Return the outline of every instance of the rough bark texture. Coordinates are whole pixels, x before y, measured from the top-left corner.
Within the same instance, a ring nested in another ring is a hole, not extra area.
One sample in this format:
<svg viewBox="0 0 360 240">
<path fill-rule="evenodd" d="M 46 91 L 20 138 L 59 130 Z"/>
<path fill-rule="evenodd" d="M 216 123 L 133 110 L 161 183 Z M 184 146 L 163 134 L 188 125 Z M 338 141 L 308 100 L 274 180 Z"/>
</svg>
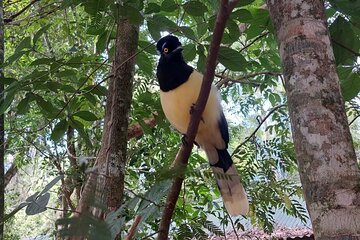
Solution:
<svg viewBox="0 0 360 240">
<path fill-rule="evenodd" d="M 104 128 L 102 139 L 102 145 L 99 153 L 97 157 L 93 172 L 89 174 L 89 177 L 84 187 L 77 211 L 81 213 L 90 209 L 92 202 L 94 196 L 96 202 L 100 201 L 107 206 L 109 211 L 114 210 L 120 207 L 123 194 L 127 144 L 127 137 L 129 114 L 132 96 L 132 85 L 139 31 L 138 26 L 130 23 L 127 19 L 120 18 L 118 21 L 115 59 L 113 63 L 113 76 L 110 80 L 105 113 Z M 104 217 L 104 213 L 101 209 L 94 212 L 98 217 Z M 74 239 L 82 239 L 80 238 L 71 238 Z"/>
<path fill-rule="evenodd" d="M 360 173 L 358 167 L 346 116 L 343 99 L 341 95 L 338 76 L 336 72 L 335 63 L 325 17 L 323 1 L 315 0 L 273 1 L 275 0 L 267 0 L 268 5 L 273 23 L 275 27 L 284 72 L 288 103 L 296 154 L 307 207 L 309 211 L 316 239 L 360 239 Z"/>
<path fill-rule="evenodd" d="M 120 18 L 117 27 L 117 32 L 116 51 L 113 66 L 113 72 L 114 76 L 110 84 L 113 84 L 112 100 L 112 104 L 109 122 L 107 124 L 110 130 L 109 132 L 108 139 L 109 145 L 106 151 L 106 172 L 109 189 L 107 200 L 107 205 L 109 210 L 115 210 L 120 206 L 123 194 L 127 147 L 127 134 L 130 108 L 132 99 L 132 91 L 134 68 L 136 60 L 135 57 L 138 45 L 139 31 L 139 27 L 131 23 L 126 19 Z"/>
<path fill-rule="evenodd" d="M 3 222 L 4 216 L 4 210 L 5 212 L 4 205 L 5 190 L 4 179 L 4 144 L 5 146 L 4 137 L 5 133 L 4 132 L 4 114 L 0 115 L 0 222 Z M 3 2 L 4 1 L 0 0 L 0 64 L 3 64 L 4 60 L 4 31 L 3 10 Z M 0 105 L 2 105 L 3 101 L 3 96 L 4 86 L 1 82 L 0 85 Z M 3 239 L 3 235 L 4 225 L 0 223 L 0 239 Z M 3 69 L 0 69 L 0 75 L 2 78 L 3 74 Z"/>
</svg>

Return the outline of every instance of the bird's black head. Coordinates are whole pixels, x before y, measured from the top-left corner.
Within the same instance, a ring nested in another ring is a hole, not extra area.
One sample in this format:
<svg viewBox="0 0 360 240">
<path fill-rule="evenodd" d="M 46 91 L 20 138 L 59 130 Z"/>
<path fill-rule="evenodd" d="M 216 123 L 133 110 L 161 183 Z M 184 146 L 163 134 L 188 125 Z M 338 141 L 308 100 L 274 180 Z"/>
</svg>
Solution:
<svg viewBox="0 0 360 240">
<path fill-rule="evenodd" d="M 157 68 L 157 77 L 160 85 L 160 89 L 165 92 L 172 90 L 176 88 L 185 82 L 186 82 L 193 70 L 193 68 L 189 66 L 185 62 L 181 53 L 182 49 L 181 44 L 178 38 L 172 35 L 168 35 L 160 39 L 157 43 L 156 47 L 157 51 L 161 54 Z"/>
<path fill-rule="evenodd" d="M 171 58 L 175 55 L 181 55 L 181 51 L 183 50 L 181 46 L 181 44 L 178 38 L 172 35 L 167 35 L 159 40 L 157 43 L 156 48 L 159 54 L 161 54 L 162 57 Z"/>
</svg>

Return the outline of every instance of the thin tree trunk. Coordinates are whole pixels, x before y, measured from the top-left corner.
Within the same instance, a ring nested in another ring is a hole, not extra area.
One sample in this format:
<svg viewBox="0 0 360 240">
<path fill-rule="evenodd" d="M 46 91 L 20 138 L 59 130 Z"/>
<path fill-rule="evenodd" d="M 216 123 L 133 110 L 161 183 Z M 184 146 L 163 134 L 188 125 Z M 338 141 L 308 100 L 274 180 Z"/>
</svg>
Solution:
<svg viewBox="0 0 360 240">
<path fill-rule="evenodd" d="M 113 64 L 113 75 L 115 76 L 110 79 L 106 107 L 101 149 L 97 157 L 94 170 L 90 175 L 84 187 L 77 211 L 80 212 L 88 211 L 91 207 L 91 201 L 88 200 L 95 195 L 95 200 L 105 203 L 109 211 L 114 210 L 120 207 L 123 195 L 126 160 L 127 145 L 128 125 L 129 115 L 132 97 L 132 86 L 135 63 L 135 58 L 138 45 L 139 31 L 139 26 L 131 23 L 126 19 L 120 17 L 117 24 L 117 34 L 115 58 Z M 93 213 L 98 217 L 102 218 L 107 214 L 97 208 Z M 74 239 L 82 239 L 80 238 L 71 238 Z"/>
<path fill-rule="evenodd" d="M 310 215 L 316 239 L 360 239 L 360 172 L 358 167 L 346 116 L 343 99 L 341 95 L 338 77 L 324 12 L 324 2 L 319 0 L 287 1 L 283 0 L 275 1 L 267 0 L 271 17 L 275 27 L 284 72 L 289 111 L 296 154 L 307 207 Z"/>
<path fill-rule="evenodd" d="M 5 144 L 4 139 L 5 141 L 4 122 L 4 114 L 1 114 L 0 117 L 0 222 L 3 222 L 4 216 L 5 207 L 4 204 L 5 190 L 4 177 L 4 148 Z M 0 0 L 0 64 L 4 64 L 4 33 L 3 4 L 3 0 Z M 0 105 L 2 105 L 4 100 L 3 91 L 4 91 L 4 87 L 3 83 L 0 83 Z M 4 225 L 0 223 L 0 239 L 3 239 L 4 231 Z M 3 77 L 3 69 L 0 69 L 0 76 Z"/>
</svg>

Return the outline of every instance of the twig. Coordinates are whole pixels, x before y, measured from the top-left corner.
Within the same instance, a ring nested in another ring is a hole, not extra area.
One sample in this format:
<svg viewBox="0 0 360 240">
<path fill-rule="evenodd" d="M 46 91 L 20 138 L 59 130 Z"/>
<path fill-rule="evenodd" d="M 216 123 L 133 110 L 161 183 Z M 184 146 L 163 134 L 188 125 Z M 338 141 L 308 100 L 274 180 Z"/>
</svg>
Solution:
<svg viewBox="0 0 360 240">
<path fill-rule="evenodd" d="M 258 36 L 249 43 L 243 47 L 243 48 L 238 51 L 241 52 L 250 47 L 251 46 L 260 39 L 268 35 L 270 32 L 266 31 L 267 32 L 264 32 Z"/>
<path fill-rule="evenodd" d="M 125 190 L 129 192 L 135 196 L 141 199 L 150 203 L 159 208 L 163 207 L 162 206 L 151 200 L 146 198 L 143 196 L 134 192 L 134 191 L 130 189 L 125 187 Z"/>
<path fill-rule="evenodd" d="M 192 149 L 198 126 L 210 92 L 212 82 L 214 78 L 217 57 L 226 22 L 232 10 L 238 2 L 236 1 L 222 0 L 216 21 L 208 57 L 204 76 L 199 96 L 195 105 L 194 110 L 190 117 L 190 122 L 186 134 L 186 145 L 182 145 L 175 160 L 173 169 L 179 169 L 186 168 L 190 154 Z M 166 203 L 159 226 L 158 240 L 167 240 L 168 238 L 170 224 L 173 213 L 181 188 L 184 176 L 180 175 L 173 180 L 172 186 L 167 196 Z"/>
<path fill-rule="evenodd" d="M 241 147 L 246 143 L 255 135 L 262 125 L 267 119 L 269 117 L 276 111 L 281 108 L 287 106 L 286 104 L 282 104 L 275 107 L 269 112 L 268 113 L 259 123 L 257 127 L 252 133 L 249 137 L 248 137 L 239 145 L 236 148 L 233 152 L 231 156 L 233 156 L 237 153 L 238 153 Z"/>
<path fill-rule="evenodd" d="M 349 124 L 349 126 L 355 122 L 358 117 L 359 119 L 360 115 L 358 115 L 353 119 L 352 120 Z"/>
<path fill-rule="evenodd" d="M 140 239 L 141 240 L 146 240 L 150 238 L 152 236 L 158 233 L 158 231 L 155 232 L 150 234 Z"/>
<path fill-rule="evenodd" d="M 135 234 L 136 232 L 137 227 L 140 222 L 142 217 L 140 216 L 142 215 L 136 215 L 136 216 L 132 225 L 129 231 L 127 236 L 126 236 L 125 240 L 131 240 Z"/>
<path fill-rule="evenodd" d="M 239 236 L 236 229 L 233 221 L 231 217 L 227 211 L 225 211 L 228 217 L 228 219 L 229 219 L 233 229 L 234 234 L 235 233 L 237 240 L 239 240 Z M 224 233 L 225 235 L 227 234 L 225 233 Z"/>
<path fill-rule="evenodd" d="M 222 75 L 215 75 L 215 76 L 223 79 L 216 84 L 216 85 L 218 89 L 222 87 L 224 85 L 229 82 L 234 82 L 253 85 L 257 86 L 261 85 L 259 83 L 255 82 L 243 81 L 246 79 L 261 75 L 267 75 L 278 76 L 283 74 L 278 72 L 264 71 L 260 71 L 262 72 L 253 73 L 246 75 L 240 77 L 236 79 L 232 79 Z"/>
<path fill-rule="evenodd" d="M 334 42 L 334 43 L 342 48 L 343 48 L 354 55 L 354 56 L 359 57 L 360 57 L 360 53 L 356 52 L 348 47 L 337 41 L 333 38 L 331 38 L 331 41 Z"/>
</svg>

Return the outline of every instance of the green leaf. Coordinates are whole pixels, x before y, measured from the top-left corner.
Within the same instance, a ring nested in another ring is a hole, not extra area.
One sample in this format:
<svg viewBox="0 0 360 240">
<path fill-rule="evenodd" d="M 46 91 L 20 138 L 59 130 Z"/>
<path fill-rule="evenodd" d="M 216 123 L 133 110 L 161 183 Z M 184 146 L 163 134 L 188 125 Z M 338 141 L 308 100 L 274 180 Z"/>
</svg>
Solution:
<svg viewBox="0 0 360 240">
<path fill-rule="evenodd" d="M 85 127 L 84 126 L 80 121 L 76 120 L 75 119 L 71 117 L 69 123 L 74 129 L 76 129 L 79 134 L 84 141 L 87 146 L 87 147 L 92 148 L 92 144 L 88 135 L 85 131 Z"/>
<path fill-rule="evenodd" d="M 204 72 L 205 69 L 206 57 L 204 53 L 204 47 L 200 45 L 199 45 L 197 50 L 198 56 L 197 68 L 200 72 Z"/>
<path fill-rule="evenodd" d="M 333 44 L 332 44 L 335 57 L 337 65 L 345 63 L 349 60 L 353 62 L 358 58 L 354 55 L 354 52 L 359 52 L 360 42 L 358 38 L 355 34 L 352 28 L 350 23 L 342 17 L 339 16 L 333 23 L 330 27 L 330 31 L 331 37 Z"/>
<path fill-rule="evenodd" d="M 348 101 L 352 99 L 357 96 L 360 90 L 360 74 L 358 73 L 353 72 L 351 68 L 339 67 L 338 67 L 337 71 L 341 82 L 341 86 L 342 94 L 344 98 L 345 101 Z"/>
<path fill-rule="evenodd" d="M 6 85 L 9 85 L 17 81 L 15 78 L 8 78 L 1 76 L 0 78 L 0 82 Z"/>
<path fill-rule="evenodd" d="M 16 52 L 18 52 L 24 49 L 30 49 L 32 47 L 31 43 L 31 39 L 28 35 L 28 37 L 26 37 L 20 42 L 15 51 Z"/>
<path fill-rule="evenodd" d="M 101 119 L 94 114 L 88 111 L 79 111 L 75 113 L 74 112 L 73 116 L 76 116 L 81 118 L 86 121 L 95 121 Z"/>
<path fill-rule="evenodd" d="M 33 41 L 33 45 L 35 45 L 39 38 L 49 29 L 52 24 L 48 24 L 46 25 L 41 28 L 34 34 Z"/>
<path fill-rule="evenodd" d="M 7 93 L 6 92 L 5 98 L 3 104 L 0 105 L 0 114 L 6 113 L 5 112 L 10 106 L 14 99 L 15 95 L 15 91 L 11 91 Z"/>
<path fill-rule="evenodd" d="M 184 59 L 188 62 L 194 60 L 196 56 L 196 48 L 194 44 L 189 44 L 184 46 L 183 47 L 183 55 Z"/>
<path fill-rule="evenodd" d="M 236 7 L 240 7 L 248 5 L 256 0 L 240 0 L 236 6 Z"/>
<path fill-rule="evenodd" d="M 19 102 L 17 106 L 17 114 L 22 115 L 27 113 L 30 107 L 30 102 L 34 100 L 32 94 L 26 94 L 26 97 Z"/>
<path fill-rule="evenodd" d="M 144 13 L 147 14 L 157 13 L 160 12 L 161 8 L 158 4 L 154 3 L 149 3 L 145 9 Z"/>
<path fill-rule="evenodd" d="M 235 71 L 243 71 L 246 69 L 246 65 L 247 63 L 244 57 L 237 51 L 227 47 L 220 47 L 218 58 L 219 58 L 219 62 L 224 65 L 224 66 L 230 70 Z"/>
<path fill-rule="evenodd" d="M 109 31 L 106 31 L 102 32 L 102 33 L 98 35 L 96 43 L 96 52 L 100 54 L 101 53 L 106 49 L 107 39 L 108 41 L 109 35 Z"/>
<path fill-rule="evenodd" d="M 37 59 L 32 62 L 31 62 L 30 66 L 45 65 L 49 65 L 55 61 L 55 58 L 40 58 L 38 59 Z"/>
<path fill-rule="evenodd" d="M 140 70 L 142 71 L 149 76 L 153 76 L 153 73 L 154 69 L 152 65 L 152 60 L 144 53 L 142 52 L 137 56 L 136 61 L 138 62 L 136 62 Z"/>
<path fill-rule="evenodd" d="M 185 12 L 192 16 L 203 16 L 205 12 L 209 11 L 208 10 L 207 6 L 202 3 L 203 2 L 197 1 L 190 1 L 186 3 L 185 2 L 184 8 Z"/>
<path fill-rule="evenodd" d="M 152 19 L 153 22 L 154 20 L 154 23 L 159 25 L 161 30 L 166 31 L 172 32 L 176 30 L 177 30 L 178 27 L 177 24 L 172 21 L 168 18 L 164 16 L 160 15 L 154 15 Z"/>
<path fill-rule="evenodd" d="M 51 135 L 51 139 L 55 142 L 59 142 L 60 140 L 64 135 L 68 127 L 68 123 L 67 123 L 66 119 L 63 119 L 57 123 L 52 131 Z"/>
<path fill-rule="evenodd" d="M 76 71 L 69 69 L 64 69 L 66 70 L 58 71 L 56 72 L 55 75 L 56 76 L 60 78 L 67 77 L 71 77 L 76 76 Z"/>
<path fill-rule="evenodd" d="M 252 16 L 251 12 L 245 9 L 240 9 L 235 11 L 231 14 L 231 18 L 234 19 L 235 19 L 242 23 L 249 23 L 253 20 L 253 16 Z"/>
<path fill-rule="evenodd" d="M 180 29 L 185 36 L 190 39 L 196 40 L 197 38 L 193 30 L 189 27 L 180 27 Z"/>
<path fill-rule="evenodd" d="M 139 11 L 139 10 L 132 6 L 125 4 L 119 8 L 119 14 L 122 16 L 126 17 L 131 23 L 139 25 L 140 24 L 143 22 L 144 18 L 140 12 Z"/>
<path fill-rule="evenodd" d="M 34 94 L 34 97 L 37 104 L 45 116 L 49 117 L 53 117 L 57 115 L 59 111 L 55 108 L 51 102 L 47 101 L 42 97 L 40 95 Z"/>
<path fill-rule="evenodd" d="M 342 13 L 354 16 L 358 16 L 360 11 L 360 1 L 358 0 L 329 0 L 329 1 L 333 7 L 337 10 L 342 12 Z"/>
<path fill-rule="evenodd" d="M 161 5 L 161 10 L 167 12 L 172 12 L 178 8 L 178 6 L 174 0 L 164 0 Z"/>
<path fill-rule="evenodd" d="M 99 96 L 106 96 L 108 91 L 106 87 L 99 85 L 91 85 L 84 88 L 85 93 L 86 92 L 90 91 L 92 93 Z"/>
<path fill-rule="evenodd" d="M 15 51 L 14 54 L 7 58 L 6 63 L 7 65 L 11 64 L 19 59 L 24 55 L 30 52 L 30 50 L 24 50 L 22 51 Z"/>
<path fill-rule="evenodd" d="M 147 20 L 147 28 L 152 38 L 156 41 L 161 38 L 161 34 L 160 33 L 161 29 L 160 28 L 155 22 L 151 20 Z"/>
<path fill-rule="evenodd" d="M 152 43 L 148 41 L 145 41 L 139 40 L 139 49 L 140 47 L 139 51 L 143 49 L 146 52 L 152 55 L 157 55 L 156 48 L 154 44 L 150 44 Z"/>
</svg>

